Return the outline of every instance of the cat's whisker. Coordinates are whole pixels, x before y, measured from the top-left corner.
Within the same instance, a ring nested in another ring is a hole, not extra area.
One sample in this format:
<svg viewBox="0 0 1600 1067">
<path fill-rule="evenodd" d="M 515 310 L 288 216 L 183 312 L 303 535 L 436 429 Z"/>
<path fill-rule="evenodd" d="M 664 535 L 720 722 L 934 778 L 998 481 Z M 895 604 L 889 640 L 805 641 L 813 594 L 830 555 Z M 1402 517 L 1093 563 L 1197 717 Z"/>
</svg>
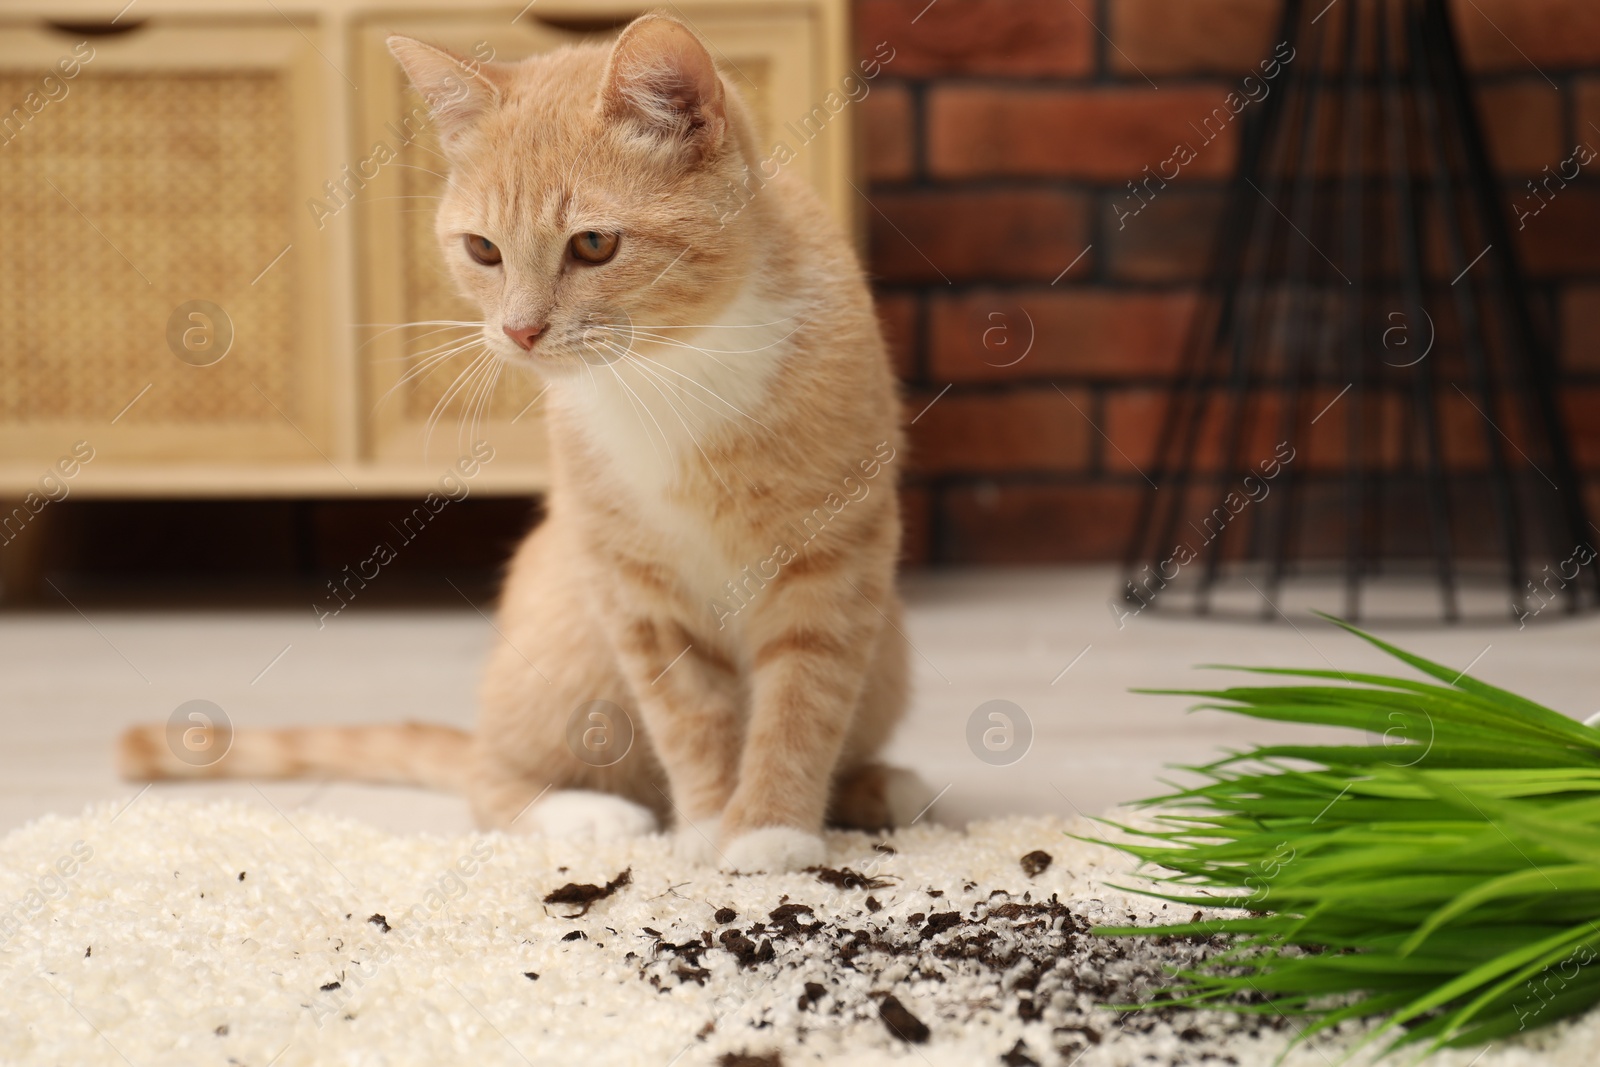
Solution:
<svg viewBox="0 0 1600 1067">
<path fill-rule="evenodd" d="M 664 469 L 669 469 L 670 465 L 662 456 L 660 449 L 656 447 L 655 439 L 650 437 L 649 427 L 644 424 L 644 416 L 638 411 L 641 407 L 649 414 L 670 454 L 671 448 L 670 443 L 653 414 L 627 383 L 617 369 L 615 363 L 608 362 L 603 365 L 609 368 L 620 385 L 629 395 L 631 404 L 636 405 L 634 409 L 647 438 L 651 443 L 654 453 Z"/>
<path fill-rule="evenodd" d="M 702 399 L 636 358 L 636 354 L 610 341 L 601 342 L 616 355 L 617 359 L 648 379 L 666 386 L 672 392 L 664 397 L 681 421 L 685 414 L 703 431 L 709 432 L 712 425 L 704 418 L 686 408 L 681 411 L 671 398 L 693 400 L 719 419 L 725 417 L 722 412 L 712 407 Z M 692 429 L 686 425 L 685 430 Z"/>
<path fill-rule="evenodd" d="M 634 351 L 632 356 L 666 372 L 676 375 L 711 396 L 734 412 L 767 430 L 771 434 L 771 428 L 725 399 L 714 390 L 693 378 L 667 365 L 651 359 L 641 353 Z"/>
<path fill-rule="evenodd" d="M 470 438 L 473 428 L 476 424 L 476 413 L 485 391 L 493 377 L 498 360 L 491 359 L 482 365 L 474 377 L 474 381 L 464 401 L 461 403 L 457 429 L 457 448 L 460 453 L 470 444 Z"/>
<path fill-rule="evenodd" d="M 427 168 L 410 164 L 400 163 L 391 163 L 387 165 L 396 168 L 411 169 L 420 171 L 434 176 L 446 181 L 449 180 L 447 175 L 438 172 Z"/>
<path fill-rule="evenodd" d="M 468 341 L 454 348 L 428 357 L 402 375 L 374 404 L 374 412 L 392 394 L 406 384 L 425 378 L 445 363 L 472 349 L 474 345 L 483 343 L 479 341 Z"/>
<path fill-rule="evenodd" d="M 594 395 L 598 395 L 599 387 L 599 382 L 593 373 L 593 368 L 588 359 L 583 359 L 582 361 L 589 376 L 591 381 L 591 388 Z M 595 351 L 593 344 L 586 341 L 582 342 L 591 352 Z"/>
<path fill-rule="evenodd" d="M 763 346 L 746 349 L 708 349 L 688 343 L 678 339 L 666 337 L 641 328 L 633 329 L 635 334 L 660 344 L 696 350 L 709 355 L 714 352 L 720 354 L 749 354 L 768 350 L 786 341 L 807 323 L 803 322 L 788 333 Z"/>
<path fill-rule="evenodd" d="M 729 365 L 720 359 L 710 350 L 687 344 L 673 339 L 642 333 L 635 331 L 631 336 L 630 341 L 641 341 L 648 344 L 659 345 L 665 348 L 676 348 L 689 351 L 693 351 L 705 356 L 725 370 L 733 370 Z"/>
<path fill-rule="evenodd" d="M 449 338 L 420 352 L 410 353 L 393 359 L 373 360 L 373 364 L 415 361 L 377 401 L 374 405 L 374 411 L 396 390 L 407 383 L 425 376 L 444 362 L 482 342 L 481 338 L 476 335 L 476 328 L 479 324 L 440 320 L 448 324 L 418 336 L 417 340 L 440 333 L 458 329 L 473 328 L 473 335 L 464 339 L 459 337 Z M 384 333 L 409 326 L 432 325 L 428 321 L 390 326 Z"/>
<path fill-rule="evenodd" d="M 353 324 L 358 328 L 370 328 L 387 327 L 363 343 L 360 347 L 364 348 L 381 338 L 397 330 L 425 326 L 450 327 L 483 329 L 485 322 L 471 322 L 463 320 L 419 320 L 414 322 L 400 323 L 391 323 Z M 432 330 L 422 336 L 427 336 L 444 330 Z"/>
<path fill-rule="evenodd" d="M 767 350 L 785 341 L 807 323 L 803 322 L 793 330 L 767 345 L 751 349 L 712 349 L 688 344 L 680 339 L 656 332 L 662 330 L 733 329 L 738 330 L 765 328 L 793 320 L 797 316 L 785 316 L 769 323 L 735 324 L 674 324 L 657 326 L 633 323 L 597 323 L 595 327 L 626 336 L 630 340 L 641 339 L 668 347 L 678 347 L 699 352 L 726 369 L 732 369 L 716 355 L 747 354 Z"/>
<path fill-rule="evenodd" d="M 674 397 L 693 401 L 703 407 L 709 407 L 699 397 L 683 388 L 680 384 L 666 377 L 643 362 L 635 358 L 633 352 L 619 352 L 620 357 L 634 367 L 641 373 L 661 382 L 669 389 Z M 688 411 L 698 427 L 709 431 L 715 424 L 692 411 Z M 723 414 L 713 408 L 708 408 L 719 420 Z"/>
<path fill-rule="evenodd" d="M 472 337 L 464 339 L 454 339 L 436 346 L 424 352 L 418 353 L 411 357 L 418 366 L 435 362 L 437 357 L 460 352 L 485 343 L 480 337 Z"/>
<path fill-rule="evenodd" d="M 503 361 L 497 360 L 494 365 L 493 375 L 486 391 L 484 404 L 477 427 L 481 428 L 483 424 L 492 421 L 492 404 L 497 388 L 500 377 L 506 365 Z"/>
<path fill-rule="evenodd" d="M 667 437 L 666 430 L 656 416 L 656 412 L 634 388 L 629 386 L 622 373 L 627 364 L 627 353 L 607 341 L 602 341 L 602 346 L 609 350 L 617 358 L 611 358 L 605 362 L 620 384 L 638 403 L 638 408 L 643 408 L 643 413 L 648 414 L 661 438 L 662 445 L 666 446 L 666 459 L 672 459 L 672 438 Z M 647 436 L 649 427 L 645 427 Z"/>
<path fill-rule="evenodd" d="M 425 423 L 426 433 L 424 450 L 426 455 L 428 445 L 434 427 L 447 409 L 455 395 L 471 381 L 477 370 L 487 356 L 487 352 L 480 352 L 464 369 L 460 370 L 436 402 Z"/>
<path fill-rule="evenodd" d="M 672 443 L 651 407 L 628 383 L 619 369 L 617 361 L 606 363 L 622 386 L 637 402 L 639 407 L 655 427 L 664 451 L 664 462 L 668 467 L 673 456 Z M 658 457 L 663 457 L 663 451 L 657 451 Z"/>
<path fill-rule="evenodd" d="M 376 358 L 365 361 L 368 365 L 377 366 L 398 363 L 412 363 L 431 356 L 431 352 L 409 353 L 401 356 Z M 448 344 L 462 343 L 458 339 Z"/>
<path fill-rule="evenodd" d="M 497 359 L 489 364 L 483 376 L 484 382 L 478 394 L 476 403 L 472 405 L 470 418 L 468 422 L 468 433 L 467 448 L 471 447 L 477 439 L 478 431 L 489 412 L 493 397 L 504 362 Z"/>
<path fill-rule="evenodd" d="M 439 341 L 432 345 L 395 357 L 368 360 L 369 364 L 376 365 L 391 363 L 403 363 L 424 360 L 445 349 L 483 342 L 482 338 L 475 333 L 468 337 L 455 336 Z M 420 335 L 417 341 L 430 335 Z M 431 333 L 445 332 L 443 329 Z"/>
<path fill-rule="evenodd" d="M 464 435 L 468 433 L 470 422 L 477 398 L 488 370 L 493 364 L 484 364 L 474 371 L 469 380 L 469 384 L 457 406 L 458 416 L 456 445 L 458 454 L 461 450 Z"/>
<path fill-rule="evenodd" d="M 395 382 L 378 398 L 374 405 L 374 411 L 380 406 L 396 391 L 409 384 L 418 383 L 431 375 L 431 373 L 462 352 L 454 352 L 444 354 L 429 363 L 420 366 Z"/>
<path fill-rule="evenodd" d="M 710 324 L 649 324 L 629 322 L 625 323 L 596 323 L 597 326 L 610 326 L 628 329 L 657 330 L 748 329 L 772 327 L 791 320 L 798 316 L 791 315 L 765 323 L 735 324 L 716 323 Z"/>
<path fill-rule="evenodd" d="M 655 377 L 672 390 L 673 394 L 687 400 L 692 400 L 711 415 L 721 419 L 722 413 L 698 396 L 654 371 L 642 363 L 635 361 L 634 364 L 641 373 Z M 725 461 L 738 475 L 753 492 L 756 484 L 743 469 L 730 457 L 724 457 Z M 698 427 L 710 434 L 710 425 L 704 416 L 696 418 L 693 413 L 685 411 Z M 718 473 L 718 478 L 727 487 L 726 481 L 713 465 L 714 472 Z M 707 464 L 711 465 L 710 458 L 706 456 Z"/>
<path fill-rule="evenodd" d="M 354 204 L 372 203 L 389 200 L 441 200 L 445 199 L 442 195 L 426 194 L 412 194 L 408 195 L 395 195 L 366 198 L 350 202 Z"/>
<path fill-rule="evenodd" d="M 653 359 L 641 352 L 636 348 L 630 347 L 628 351 L 630 355 L 650 364 L 660 370 L 668 372 L 687 381 L 698 388 L 705 391 L 737 413 L 743 415 L 744 413 L 726 401 L 718 394 L 694 377 L 663 362 Z"/>
<path fill-rule="evenodd" d="M 709 351 L 691 346 L 675 339 L 655 336 L 636 329 L 623 330 L 611 329 L 614 334 L 626 337 L 629 350 L 632 351 L 635 343 L 642 340 L 649 343 L 694 350 L 700 352 L 725 369 L 732 369 Z"/>
<path fill-rule="evenodd" d="M 667 385 L 673 390 L 674 395 L 693 401 L 719 419 L 725 418 L 724 413 L 711 405 L 703 399 L 650 367 L 643 362 L 634 358 L 634 353 L 618 350 L 619 355 L 633 365 L 642 373 L 652 376 Z M 710 425 L 702 418 L 696 418 L 696 423 L 704 429 L 710 430 Z"/>
<path fill-rule="evenodd" d="M 643 374 L 644 380 L 654 388 L 663 398 L 669 409 L 679 420 L 691 442 L 702 457 L 708 467 L 727 491 L 732 494 L 731 487 L 706 452 L 701 443 L 677 406 L 657 382 L 658 375 L 632 359 L 624 353 L 622 359 L 632 364 Z M 660 381 L 666 384 L 666 378 Z"/>
<path fill-rule="evenodd" d="M 498 361 L 489 361 L 477 375 L 477 380 L 462 408 L 461 416 L 458 420 L 457 439 L 458 452 L 464 451 L 470 444 L 477 422 L 478 407 L 493 376 Z M 464 444 L 463 433 L 465 433 L 466 439 Z"/>
<path fill-rule="evenodd" d="M 430 364 L 435 361 L 438 356 L 451 354 L 466 350 L 476 345 L 486 344 L 481 337 L 474 336 L 463 339 L 455 338 L 438 344 L 425 351 L 414 354 L 406 358 L 415 360 L 420 364 Z"/>
<path fill-rule="evenodd" d="M 385 327 L 394 329 L 425 325 L 447 325 L 480 326 L 484 325 L 483 321 L 463 320 L 414 320 L 400 323 L 356 323 L 352 325 L 361 328 L 372 328 Z"/>
<path fill-rule="evenodd" d="M 487 359 L 492 358 L 492 354 L 486 350 L 474 359 L 472 363 L 463 371 L 459 373 L 450 386 L 435 404 L 426 423 L 424 443 L 424 458 L 428 456 L 432 433 L 439 419 L 447 408 L 451 400 L 469 383 Z"/>
<path fill-rule="evenodd" d="M 412 140 L 409 145 L 429 153 L 448 165 L 450 165 L 450 161 L 439 152 L 420 143 L 420 141 Z"/>
</svg>

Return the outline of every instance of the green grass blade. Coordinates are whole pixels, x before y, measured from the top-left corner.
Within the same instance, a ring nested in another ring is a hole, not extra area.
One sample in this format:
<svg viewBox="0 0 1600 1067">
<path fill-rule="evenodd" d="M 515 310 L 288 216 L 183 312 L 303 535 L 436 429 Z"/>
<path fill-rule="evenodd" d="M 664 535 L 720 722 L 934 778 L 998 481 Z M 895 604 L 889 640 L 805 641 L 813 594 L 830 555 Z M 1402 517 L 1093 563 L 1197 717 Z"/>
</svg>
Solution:
<svg viewBox="0 0 1600 1067">
<path fill-rule="evenodd" d="M 1384 736 L 1383 744 L 1274 744 L 1226 754 L 1211 764 L 1188 768 L 1199 780 L 1150 801 L 1145 823 L 1115 826 L 1118 848 L 1139 859 L 1154 884 L 1126 890 L 1211 912 L 1212 917 L 1158 927 L 1108 928 L 1097 933 L 1120 936 L 1221 936 L 1229 947 L 1187 971 L 1162 995 L 1165 1005 L 1313 1016 L 1299 1040 L 1353 1018 L 1379 1017 L 1367 1040 L 1387 1038 L 1386 1052 L 1417 1044 L 1432 1048 L 1492 1039 L 1600 1004 L 1600 968 L 1587 967 L 1600 949 L 1600 733 L 1553 710 L 1338 624 L 1434 680 L 1429 682 L 1350 672 L 1264 668 L 1247 670 L 1317 683 L 1167 691 L 1202 700 L 1205 708 L 1269 721 L 1359 730 Z"/>
</svg>

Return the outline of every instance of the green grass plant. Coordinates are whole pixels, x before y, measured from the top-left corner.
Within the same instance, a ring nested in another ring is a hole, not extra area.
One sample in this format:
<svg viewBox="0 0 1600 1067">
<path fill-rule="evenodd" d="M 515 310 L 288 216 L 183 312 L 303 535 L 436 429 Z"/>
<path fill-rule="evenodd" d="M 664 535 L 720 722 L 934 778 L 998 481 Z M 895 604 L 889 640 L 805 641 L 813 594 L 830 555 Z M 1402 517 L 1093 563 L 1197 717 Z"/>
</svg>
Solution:
<svg viewBox="0 0 1600 1067">
<path fill-rule="evenodd" d="M 1262 745 L 1189 770 L 1200 781 L 1144 803 L 1152 812 L 1148 825 L 1121 825 L 1121 848 L 1144 862 L 1159 885 L 1150 895 L 1187 906 L 1230 909 L 1223 916 L 1157 927 L 1107 928 L 1100 933 L 1122 936 L 1225 935 L 1230 946 L 1198 968 L 1178 974 L 1158 1003 L 1307 1017 L 1301 1039 L 1355 1017 L 1375 1021 L 1367 1040 L 1383 1040 L 1387 1050 L 1476 1044 L 1549 1024 L 1600 1003 L 1600 731 L 1529 700 L 1413 655 L 1335 619 L 1331 621 L 1419 671 L 1427 680 L 1323 670 L 1239 668 L 1293 682 L 1206 690 L 1141 690 L 1199 698 L 1198 706 L 1273 721 L 1364 730 L 1366 743 Z"/>
</svg>

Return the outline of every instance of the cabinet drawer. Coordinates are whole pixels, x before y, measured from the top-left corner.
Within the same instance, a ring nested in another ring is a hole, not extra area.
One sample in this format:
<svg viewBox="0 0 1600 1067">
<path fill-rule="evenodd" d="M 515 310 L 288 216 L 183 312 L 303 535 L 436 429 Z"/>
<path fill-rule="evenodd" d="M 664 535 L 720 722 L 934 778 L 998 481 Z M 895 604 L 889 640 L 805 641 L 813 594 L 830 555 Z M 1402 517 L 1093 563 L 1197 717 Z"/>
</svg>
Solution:
<svg viewBox="0 0 1600 1067">
<path fill-rule="evenodd" d="M 328 320 L 324 263 L 292 251 L 306 229 L 298 193 L 317 170 L 318 112 L 310 93 L 318 56 L 294 26 L 243 21 L 222 28 L 153 23 L 123 34 L 82 38 L 37 24 L 0 30 L 0 181 L 6 199 L 0 229 L 0 453 L 8 460 L 54 460 L 74 439 L 90 440 L 100 462 L 315 461 L 328 439 L 330 412 L 318 360 Z"/>
</svg>

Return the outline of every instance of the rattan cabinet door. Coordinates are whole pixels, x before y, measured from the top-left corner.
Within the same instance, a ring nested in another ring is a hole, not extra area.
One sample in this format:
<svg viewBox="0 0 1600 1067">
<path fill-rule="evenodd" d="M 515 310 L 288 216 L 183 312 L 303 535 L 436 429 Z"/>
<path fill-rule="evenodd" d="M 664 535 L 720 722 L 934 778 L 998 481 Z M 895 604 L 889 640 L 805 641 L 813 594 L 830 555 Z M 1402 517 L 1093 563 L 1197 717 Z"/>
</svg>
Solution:
<svg viewBox="0 0 1600 1067">
<path fill-rule="evenodd" d="M 360 364 L 367 455 L 379 462 L 438 467 L 478 437 L 494 444 L 496 474 L 515 477 L 531 490 L 545 487 L 547 449 L 538 400 L 543 385 L 530 373 L 503 366 L 489 399 L 466 378 L 482 346 L 469 346 L 435 364 L 428 361 L 476 335 L 472 328 L 450 326 L 478 319 L 477 310 L 457 295 L 443 265 L 434 232 L 434 210 L 446 168 L 422 99 L 410 88 L 383 44 L 389 32 L 406 33 L 478 60 L 514 60 L 576 40 L 607 39 L 642 9 L 603 4 L 540 4 L 517 21 L 459 14 L 374 21 L 359 33 L 360 109 L 359 157 L 394 161 L 368 166 L 347 200 L 361 228 L 358 289 L 365 313 Z M 827 91 L 818 72 L 819 25 L 807 10 L 781 7 L 681 4 L 676 10 L 710 40 L 719 63 L 757 111 L 767 143 L 802 144 L 785 123 L 799 121 Z M 839 163 L 848 157 L 848 133 L 843 123 L 796 151 L 792 164 L 832 202 L 844 176 Z"/>
<path fill-rule="evenodd" d="M 309 254 L 307 196 L 328 166 L 316 148 L 327 140 L 318 101 L 330 76 L 305 35 L 280 17 L 272 21 L 190 25 L 157 19 L 118 34 L 82 36 L 38 23 L 0 25 L 0 461 L 10 468 L 52 463 L 82 440 L 93 450 L 96 474 L 123 464 L 147 470 L 197 465 L 326 464 L 332 425 L 327 368 L 331 318 L 324 256 Z"/>
<path fill-rule="evenodd" d="M 359 237 L 357 268 L 362 313 L 357 350 L 365 453 L 377 463 L 440 471 L 479 438 L 495 446 L 494 473 L 520 481 L 531 491 L 546 487 L 545 438 L 535 400 L 541 387 L 531 375 L 503 365 L 476 422 L 471 421 L 476 388 L 487 379 L 473 371 L 490 371 L 483 345 L 476 345 L 478 311 L 454 291 L 434 236 L 434 212 L 447 168 L 423 99 L 409 84 L 384 43 L 391 33 L 406 34 L 452 50 L 474 61 L 520 58 L 583 39 L 582 35 L 532 22 L 514 24 L 504 17 L 462 15 L 414 16 L 366 22 L 357 34 L 359 84 L 356 162 L 349 179 L 331 191 L 354 220 Z"/>
</svg>

